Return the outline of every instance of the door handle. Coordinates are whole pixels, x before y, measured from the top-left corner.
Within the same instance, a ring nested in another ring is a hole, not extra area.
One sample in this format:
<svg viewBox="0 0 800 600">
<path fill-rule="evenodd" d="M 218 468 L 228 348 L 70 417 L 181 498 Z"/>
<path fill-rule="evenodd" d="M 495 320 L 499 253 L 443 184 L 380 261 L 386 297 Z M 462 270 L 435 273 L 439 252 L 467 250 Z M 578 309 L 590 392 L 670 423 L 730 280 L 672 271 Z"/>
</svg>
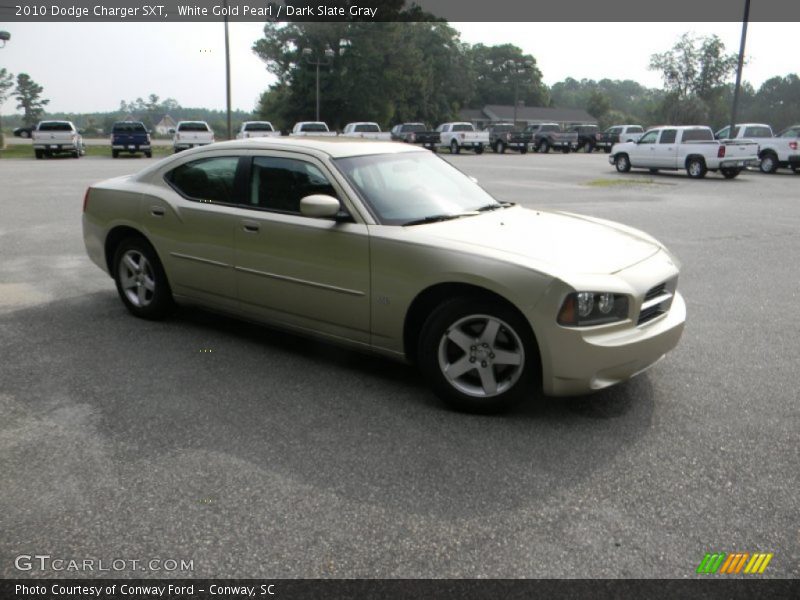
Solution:
<svg viewBox="0 0 800 600">
<path fill-rule="evenodd" d="M 151 215 L 158 217 L 161 217 L 165 215 L 165 210 L 163 207 L 157 206 L 152 206 L 151 209 Z"/>
<path fill-rule="evenodd" d="M 259 224 L 254 221 L 246 220 L 242 222 L 243 228 L 246 232 L 254 233 L 259 231 Z"/>
</svg>

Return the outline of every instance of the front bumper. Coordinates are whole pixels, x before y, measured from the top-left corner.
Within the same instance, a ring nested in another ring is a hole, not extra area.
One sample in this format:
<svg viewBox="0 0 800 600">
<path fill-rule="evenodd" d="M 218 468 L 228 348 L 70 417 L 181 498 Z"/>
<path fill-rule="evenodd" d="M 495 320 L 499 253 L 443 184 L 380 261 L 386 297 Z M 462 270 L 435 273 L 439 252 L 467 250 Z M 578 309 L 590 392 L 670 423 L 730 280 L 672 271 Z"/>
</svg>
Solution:
<svg viewBox="0 0 800 600">
<path fill-rule="evenodd" d="M 676 289 L 679 270 L 672 256 L 662 249 L 654 255 L 636 264 L 610 275 L 591 276 L 571 283 L 568 290 L 561 285 L 551 287 L 535 311 L 537 320 L 530 320 L 540 346 L 543 392 L 556 397 L 587 394 L 627 380 L 653 365 L 676 346 L 682 334 L 686 318 L 686 307 L 684 299 Z M 616 324 L 590 327 L 566 327 L 556 324 L 556 315 L 566 293 L 580 288 L 592 290 L 605 290 L 628 295 L 630 306 L 627 320 Z M 666 296 L 665 291 L 671 294 L 671 300 L 657 301 Z"/>
</svg>

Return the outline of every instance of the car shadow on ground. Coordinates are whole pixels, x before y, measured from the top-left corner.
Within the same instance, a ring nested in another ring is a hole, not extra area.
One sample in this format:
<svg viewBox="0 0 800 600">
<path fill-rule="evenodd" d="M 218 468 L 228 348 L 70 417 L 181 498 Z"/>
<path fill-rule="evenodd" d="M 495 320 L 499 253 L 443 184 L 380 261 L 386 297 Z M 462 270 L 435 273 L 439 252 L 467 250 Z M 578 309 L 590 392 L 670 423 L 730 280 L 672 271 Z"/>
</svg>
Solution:
<svg viewBox="0 0 800 600">
<path fill-rule="evenodd" d="M 94 439 L 121 464 L 164 462 L 171 456 L 223 456 L 254 469 L 360 502 L 377 503 L 405 512 L 476 516 L 517 507 L 574 487 L 606 468 L 650 431 L 654 404 L 661 402 L 646 373 L 625 384 L 586 397 L 532 401 L 500 416 L 465 415 L 445 409 L 412 367 L 200 310 L 181 308 L 167 321 L 148 322 L 129 316 L 111 291 L 3 315 L 14 354 L 0 368 L 8 393 L 34 415 L 79 407 L 91 414 L 92 429 L 74 435 Z M 35 379 L 22 374 L 30 371 L 31 357 L 45 367 Z M 42 442 L 41 448 L 58 459 L 60 450 Z"/>
</svg>

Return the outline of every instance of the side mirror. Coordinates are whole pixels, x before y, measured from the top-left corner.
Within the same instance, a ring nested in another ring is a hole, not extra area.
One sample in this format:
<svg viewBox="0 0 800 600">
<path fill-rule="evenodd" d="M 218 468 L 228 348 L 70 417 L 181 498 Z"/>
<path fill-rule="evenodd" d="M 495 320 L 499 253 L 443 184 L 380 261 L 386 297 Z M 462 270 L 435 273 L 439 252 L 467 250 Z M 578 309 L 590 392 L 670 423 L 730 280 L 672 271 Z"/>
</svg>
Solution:
<svg viewBox="0 0 800 600">
<path fill-rule="evenodd" d="M 303 216 L 315 218 L 332 218 L 337 216 L 341 208 L 339 200 L 331 196 L 323 194 L 314 194 L 302 198 L 300 204 L 300 211 Z"/>
</svg>

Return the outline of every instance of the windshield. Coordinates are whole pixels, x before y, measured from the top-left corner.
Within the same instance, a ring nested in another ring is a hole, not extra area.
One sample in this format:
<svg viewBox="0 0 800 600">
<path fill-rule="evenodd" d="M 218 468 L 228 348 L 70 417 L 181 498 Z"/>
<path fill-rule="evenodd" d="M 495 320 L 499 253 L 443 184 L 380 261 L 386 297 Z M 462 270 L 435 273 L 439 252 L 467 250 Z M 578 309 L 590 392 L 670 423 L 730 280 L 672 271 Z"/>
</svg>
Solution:
<svg viewBox="0 0 800 600">
<path fill-rule="evenodd" d="M 327 125 L 324 123 L 302 123 L 299 129 L 303 132 L 329 132 Z"/>
<path fill-rule="evenodd" d="M 403 152 L 397 153 L 341 158 L 334 161 L 344 175 L 353 186 L 381 224 L 400 225 L 430 217 L 455 216 L 478 210 L 502 206 L 476 183 L 443 159 L 429 152 Z"/>
</svg>

